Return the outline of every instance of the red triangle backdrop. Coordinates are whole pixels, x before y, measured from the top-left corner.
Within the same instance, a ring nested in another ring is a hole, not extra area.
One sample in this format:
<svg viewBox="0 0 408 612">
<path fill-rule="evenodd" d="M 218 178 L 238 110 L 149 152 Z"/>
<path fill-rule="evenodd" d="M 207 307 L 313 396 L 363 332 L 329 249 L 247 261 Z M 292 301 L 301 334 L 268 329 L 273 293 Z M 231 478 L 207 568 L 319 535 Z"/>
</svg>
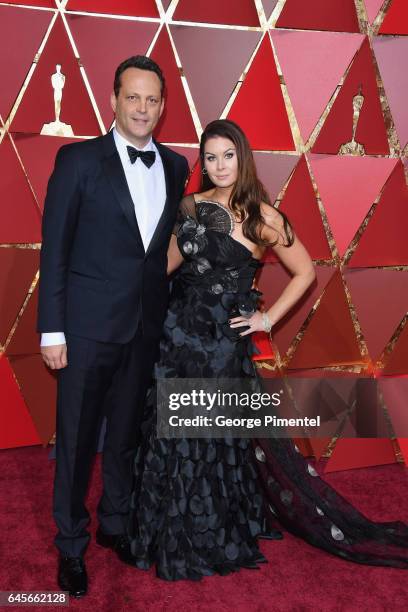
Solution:
<svg viewBox="0 0 408 612">
<path fill-rule="evenodd" d="M 85 135 L 95 136 L 100 134 L 100 129 L 81 75 L 77 61 L 61 18 L 58 17 L 51 31 L 48 41 L 30 81 L 23 99 L 12 123 L 12 130 L 17 132 L 40 133 L 44 124 L 55 121 L 54 98 L 51 77 L 56 71 L 56 65 L 61 64 L 61 72 L 66 76 L 62 99 L 60 121 L 71 126 L 75 136 Z M 36 100 L 35 106 L 31 100 Z"/>
<path fill-rule="evenodd" d="M 193 99 L 203 127 L 209 122 L 218 118 L 226 105 L 261 36 L 260 32 L 219 28 L 205 28 L 193 26 L 182 26 L 172 25 L 170 29 Z M 226 54 L 225 49 L 230 49 L 234 51 Z"/>
<path fill-rule="evenodd" d="M 349 263 L 350 267 L 373 266 L 383 266 L 408 265 L 408 242 L 407 238 L 408 218 L 408 191 L 402 162 L 399 160 L 384 188 L 382 195 Z"/>
<path fill-rule="evenodd" d="M 323 126 L 312 150 L 317 153 L 324 153 L 337 154 L 341 146 L 352 140 L 353 117 L 353 99 L 361 90 L 364 100 L 360 114 L 356 132 L 356 141 L 364 146 L 365 154 L 389 154 L 388 140 L 377 87 L 372 55 L 368 38 L 366 38 L 355 58 L 343 85 Z"/>
<path fill-rule="evenodd" d="M 33 190 L 39 207 L 43 210 L 48 181 L 53 169 L 56 155 L 59 148 L 63 145 L 78 141 L 78 139 L 48 136 L 44 136 L 37 134 L 15 133 L 13 135 L 14 142 L 31 186 Z"/>
<path fill-rule="evenodd" d="M 165 109 L 155 132 L 155 136 L 159 141 L 172 142 L 194 143 L 198 141 L 197 135 L 187 100 L 181 80 L 179 69 L 176 62 L 167 29 L 164 26 L 156 42 L 151 54 L 152 59 L 160 65 L 165 75 L 166 81 L 166 100 Z"/>
<path fill-rule="evenodd" d="M 66 9 L 70 11 L 78 11 L 124 15 L 146 17 L 158 17 L 158 12 L 155 0 L 68 0 Z"/>
<path fill-rule="evenodd" d="M 245 132 L 253 149 L 274 150 L 291 151 L 295 148 L 278 75 L 269 37 L 267 34 L 263 40 L 252 63 L 248 73 L 228 114 L 228 118 L 238 123 Z M 256 112 L 248 112 L 252 105 L 254 99 L 257 99 Z M 257 94 L 262 90 L 262 95 Z M 268 78 L 265 82 L 265 74 Z"/>
<path fill-rule="evenodd" d="M 2 79 L 2 85 L 0 89 L 0 114 L 6 119 L 27 75 L 44 36 L 51 21 L 53 13 L 42 11 L 26 10 L 21 8 L 5 6 L 0 6 L 1 35 L 0 40 L 0 72 Z"/>
<path fill-rule="evenodd" d="M 386 464 L 391 464 L 396 463 L 396 457 L 391 440 L 387 439 L 365 438 L 342 438 L 337 441 L 332 454 L 327 463 L 325 469 L 326 473 L 350 469 Z"/>
<path fill-rule="evenodd" d="M 403 272 L 392 270 L 374 268 L 372 269 L 352 269 L 346 270 L 345 277 L 368 350 L 372 360 L 377 360 L 399 325 L 407 311 L 408 297 L 408 271 Z"/>
<path fill-rule="evenodd" d="M 325 211 L 340 255 L 344 254 L 375 201 L 379 196 L 384 186 L 397 162 L 397 159 L 380 158 L 365 156 L 361 157 L 324 155 L 312 155 L 310 157 L 310 164 Z"/>
<path fill-rule="evenodd" d="M 392 351 L 385 359 L 385 365 L 383 373 L 387 375 L 406 375 L 408 368 L 408 324 L 406 323 L 396 342 Z"/>
<path fill-rule="evenodd" d="M 299 159 L 299 155 L 279 154 L 272 154 L 264 152 L 254 152 L 254 157 L 258 176 L 264 185 L 269 195 L 272 205 L 279 195 L 290 176 Z"/>
<path fill-rule="evenodd" d="M 0 344 L 4 345 L 9 334 L 23 305 L 36 273 L 39 265 L 39 250 L 14 248 L 0 248 Z"/>
<path fill-rule="evenodd" d="M 391 34 L 408 35 L 408 6 L 405 0 L 392 0 L 392 3 L 387 13 L 380 29 L 379 34 Z"/>
<path fill-rule="evenodd" d="M 364 0 L 364 2 L 366 10 L 369 23 L 373 22 L 377 16 L 381 8 L 384 4 L 384 0 Z"/>
<path fill-rule="evenodd" d="M 5 356 L 0 356 L 0 392 L 2 399 L 7 398 L 7 402 L 4 401 L 0 402 L 0 449 L 11 448 L 23 446 L 37 445 L 41 442 L 32 420 L 28 412 L 8 361 Z"/>
<path fill-rule="evenodd" d="M 236 0 L 223 0 L 221 4 L 218 0 L 194 0 L 194 3 L 189 0 L 180 0 L 173 15 L 173 19 L 179 21 L 185 21 L 215 23 L 258 27 L 259 23 L 256 7 L 253 0 L 241 0 L 237 3 Z"/>
<path fill-rule="evenodd" d="M 279 321 L 274 327 L 272 332 L 273 340 L 276 344 L 281 355 L 284 356 L 318 299 L 322 294 L 324 289 L 333 275 L 336 269 L 329 266 L 315 266 L 316 279 L 290 312 Z M 267 310 L 277 299 L 289 282 L 291 277 L 288 271 L 281 264 L 277 264 L 267 265 L 263 268 L 259 278 L 258 285 L 259 290 L 263 293 L 262 299 Z"/>
<path fill-rule="evenodd" d="M 20 5 L 22 4 L 31 6 L 36 7 L 52 8 L 56 9 L 56 4 L 55 0 L 23 0 L 25 1 L 19 0 L 7 0 L 8 5 L 9 4 L 16 4 Z"/>
<path fill-rule="evenodd" d="M 364 38 L 359 34 L 271 29 L 271 36 L 291 102 L 301 134 L 306 143 L 309 137 L 330 100 Z"/>
<path fill-rule="evenodd" d="M 354 0 L 332 0 L 329 2 L 326 0 L 309 0 L 306 3 L 302 0 L 286 0 L 286 2 L 276 24 L 278 28 L 284 28 L 322 30 L 349 32 L 359 32 L 359 27 Z"/>
<path fill-rule="evenodd" d="M 319 209 L 314 189 L 311 180 L 305 156 L 303 156 L 296 167 L 287 187 L 279 208 L 288 216 L 296 234 L 308 251 L 312 259 L 331 259 L 332 257 L 322 219 Z"/>
<path fill-rule="evenodd" d="M 26 306 L 20 318 L 17 326 L 6 349 L 6 354 L 9 356 L 32 355 L 40 352 L 40 337 L 36 330 L 38 302 L 38 283 Z"/>
<path fill-rule="evenodd" d="M 52 437 L 55 431 L 56 382 L 56 378 L 44 365 L 41 355 L 34 355 L 30 356 L 14 357 L 9 360 L 21 390 L 21 392 L 42 443 L 47 444 Z"/>
<path fill-rule="evenodd" d="M 289 368 L 310 368 L 340 365 L 348 365 L 363 363 L 349 309 L 340 272 L 336 272 L 331 279 L 311 320 L 289 363 Z"/>
<path fill-rule="evenodd" d="M 2 178 L 0 182 L 1 219 L 0 230 L 0 243 L 15 243 L 37 243 L 41 241 L 41 214 L 10 140 L 7 136 L 0 145 L 0 167 L 2 171 Z"/>
</svg>

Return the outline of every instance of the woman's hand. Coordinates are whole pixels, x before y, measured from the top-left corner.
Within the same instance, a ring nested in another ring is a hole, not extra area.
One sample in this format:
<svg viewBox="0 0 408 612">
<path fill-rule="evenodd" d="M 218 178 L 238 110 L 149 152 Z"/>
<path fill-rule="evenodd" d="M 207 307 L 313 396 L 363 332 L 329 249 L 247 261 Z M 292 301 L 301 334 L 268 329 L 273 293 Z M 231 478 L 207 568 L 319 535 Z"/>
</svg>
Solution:
<svg viewBox="0 0 408 612">
<path fill-rule="evenodd" d="M 247 318 L 240 316 L 229 320 L 230 326 L 233 329 L 237 329 L 237 330 L 241 327 L 249 326 L 250 328 L 240 333 L 240 336 L 248 335 L 252 333 L 261 331 L 265 333 L 264 320 L 264 312 L 256 311 L 251 317 Z"/>
</svg>

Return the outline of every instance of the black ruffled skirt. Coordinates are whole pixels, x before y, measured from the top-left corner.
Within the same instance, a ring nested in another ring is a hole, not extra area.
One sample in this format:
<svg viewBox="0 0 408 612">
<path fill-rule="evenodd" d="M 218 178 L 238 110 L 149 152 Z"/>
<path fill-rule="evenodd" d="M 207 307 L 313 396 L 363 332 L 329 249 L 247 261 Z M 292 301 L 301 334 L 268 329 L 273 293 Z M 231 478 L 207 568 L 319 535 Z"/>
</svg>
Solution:
<svg viewBox="0 0 408 612">
<path fill-rule="evenodd" d="M 155 387 L 145 405 L 141 444 L 134 463 L 135 485 L 131 498 L 131 509 L 128 529 L 136 568 L 147 569 L 155 564 L 158 577 L 168 580 L 188 579 L 195 580 L 214 573 L 225 574 L 243 567 L 253 568 L 266 560 L 258 548 L 258 537 L 281 538 L 280 525 L 321 549 L 354 562 L 408 569 L 408 526 L 401 522 L 375 523 L 366 518 L 322 479 L 289 439 L 252 440 L 246 439 L 158 439 L 156 435 Z M 159 360 L 155 372 L 156 378 L 174 377 L 191 378 L 221 377 L 230 378 L 257 376 L 251 357 L 252 346 L 248 337 L 243 341 L 225 333 L 230 312 L 235 306 L 236 296 L 225 294 L 221 296 L 196 287 L 175 286 L 165 325 Z"/>
</svg>

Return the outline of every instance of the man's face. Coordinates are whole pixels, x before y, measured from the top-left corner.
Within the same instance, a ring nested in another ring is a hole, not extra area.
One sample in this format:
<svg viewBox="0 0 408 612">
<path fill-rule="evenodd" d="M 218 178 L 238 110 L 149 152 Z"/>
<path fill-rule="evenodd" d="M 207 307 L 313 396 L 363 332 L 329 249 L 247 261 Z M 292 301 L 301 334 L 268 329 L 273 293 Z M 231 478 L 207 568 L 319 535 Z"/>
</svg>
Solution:
<svg viewBox="0 0 408 612">
<path fill-rule="evenodd" d="M 161 94 L 159 77 L 154 72 L 131 67 L 126 69 L 121 75 L 121 85 L 118 96 L 111 94 L 111 104 L 116 117 L 116 127 L 118 132 L 138 148 L 142 148 L 149 140 L 159 120 L 164 108 L 164 99 Z"/>
</svg>

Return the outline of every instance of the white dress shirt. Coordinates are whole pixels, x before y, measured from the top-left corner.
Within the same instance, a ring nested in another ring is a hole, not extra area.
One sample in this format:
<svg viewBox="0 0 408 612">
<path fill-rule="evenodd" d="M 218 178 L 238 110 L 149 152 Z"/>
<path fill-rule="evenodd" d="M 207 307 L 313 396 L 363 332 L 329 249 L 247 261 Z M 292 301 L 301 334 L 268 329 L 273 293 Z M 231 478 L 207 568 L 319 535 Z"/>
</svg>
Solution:
<svg viewBox="0 0 408 612">
<path fill-rule="evenodd" d="M 145 251 L 148 247 L 164 208 L 166 197 L 166 190 L 164 170 L 162 161 L 159 152 L 152 139 L 140 150 L 147 151 L 154 151 L 157 155 L 154 163 L 149 169 L 139 157 L 132 165 L 126 146 L 135 147 L 113 128 L 113 136 L 125 174 L 126 179 L 135 208 L 136 217 Z M 65 336 L 63 332 L 49 332 L 41 334 L 41 347 L 65 344 Z"/>
</svg>

